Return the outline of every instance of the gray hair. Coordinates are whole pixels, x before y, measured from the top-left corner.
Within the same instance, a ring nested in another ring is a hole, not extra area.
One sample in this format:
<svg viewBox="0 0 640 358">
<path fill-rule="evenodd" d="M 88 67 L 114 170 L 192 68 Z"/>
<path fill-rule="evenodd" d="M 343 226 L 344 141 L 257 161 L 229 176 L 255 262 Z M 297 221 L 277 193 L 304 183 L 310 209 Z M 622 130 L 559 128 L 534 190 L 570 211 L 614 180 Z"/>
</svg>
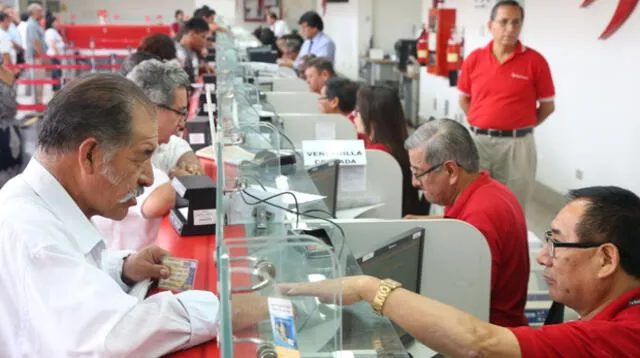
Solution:
<svg viewBox="0 0 640 358">
<path fill-rule="evenodd" d="M 474 173 L 479 171 L 479 153 L 476 145 L 468 130 L 461 124 L 453 120 L 445 118 L 431 121 L 424 124 L 417 129 L 410 137 L 405 140 L 405 147 L 407 150 L 421 148 L 424 150 L 425 162 L 431 165 L 437 165 L 448 160 L 458 162 L 456 163 L 468 172 Z"/>
<path fill-rule="evenodd" d="M 135 83 L 149 98 L 153 103 L 161 105 L 171 106 L 175 98 L 175 89 L 181 87 L 188 89 L 191 83 L 187 74 L 176 61 L 161 62 L 155 59 L 150 59 L 142 62 L 133 68 L 126 77 Z"/>
<path fill-rule="evenodd" d="M 293 38 L 288 38 L 284 41 L 283 48 L 287 49 L 295 52 L 300 51 L 301 45 L 302 47 L 302 43 L 299 39 Z"/>
<path fill-rule="evenodd" d="M 43 7 L 39 4 L 35 3 L 31 3 L 27 8 L 27 12 L 31 14 L 36 11 L 39 10 L 43 10 Z"/>
<path fill-rule="evenodd" d="M 38 135 L 38 147 L 45 152 L 64 153 L 75 151 L 82 142 L 88 138 L 94 137 L 100 144 L 105 146 L 105 151 L 111 152 L 130 143 L 132 132 L 131 125 L 133 112 L 137 105 L 141 105 L 150 113 L 154 113 L 153 105 L 142 91 L 130 81 L 117 74 L 99 73 L 82 76 L 72 81 L 61 90 L 49 103 L 43 118 L 40 122 L 40 131 Z"/>
</svg>

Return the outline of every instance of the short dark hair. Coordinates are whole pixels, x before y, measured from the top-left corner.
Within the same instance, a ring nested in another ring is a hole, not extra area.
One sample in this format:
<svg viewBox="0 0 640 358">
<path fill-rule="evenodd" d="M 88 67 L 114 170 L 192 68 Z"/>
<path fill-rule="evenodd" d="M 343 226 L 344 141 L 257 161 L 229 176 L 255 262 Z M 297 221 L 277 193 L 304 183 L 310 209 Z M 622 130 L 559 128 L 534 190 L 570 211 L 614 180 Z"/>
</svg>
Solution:
<svg viewBox="0 0 640 358">
<path fill-rule="evenodd" d="M 277 20 L 278 18 L 277 14 L 274 12 L 270 12 L 269 15 L 270 18 L 274 20 Z"/>
<path fill-rule="evenodd" d="M 23 22 L 29 21 L 28 20 L 30 16 L 30 13 L 26 11 L 20 13 L 20 20 Z"/>
<path fill-rule="evenodd" d="M 336 77 L 332 77 L 324 83 L 325 90 L 325 94 L 328 99 L 338 98 L 339 102 L 338 106 L 341 113 L 350 113 L 354 111 L 359 87 L 357 83 L 345 78 Z"/>
<path fill-rule="evenodd" d="M 325 57 L 318 57 L 308 62 L 308 68 L 313 67 L 320 73 L 323 71 L 327 71 L 330 75 L 332 77 L 336 75 L 335 72 L 333 64 Z"/>
<path fill-rule="evenodd" d="M 45 152 L 60 153 L 74 152 L 80 144 L 88 138 L 93 137 L 109 151 L 131 142 L 131 131 L 132 113 L 136 105 L 143 105 L 146 110 L 153 114 L 153 105 L 145 94 L 133 82 L 118 74 L 104 73 L 97 73 L 82 76 L 72 81 L 52 98 L 41 122 L 40 132 L 38 136 L 38 147 Z"/>
<path fill-rule="evenodd" d="M 525 14 L 524 8 L 522 6 L 518 1 L 514 0 L 499 0 L 493 7 L 491 11 L 490 20 L 494 21 L 496 17 L 498 9 L 503 6 L 507 6 L 516 7 L 520 10 L 521 14 L 521 20 L 524 20 Z"/>
<path fill-rule="evenodd" d="M 175 11 L 174 18 L 178 16 L 179 15 L 184 15 L 184 14 L 183 10 L 179 9 Z"/>
<path fill-rule="evenodd" d="M 165 34 L 159 33 L 147 36 L 142 39 L 137 51 L 145 52 L 156 56 L 163 60 L 171 60 L 176 58 L 176 49 L 174 41 L 170 37 Z"/>
<path fill-rule="evenodd" d="M 184 32 L 185 34 L 189 32 L 190 31 L 194 31 L 197 33 L 208 32 L 210 28 L 209 29 L 209 25 L 202 17 L 196 16 L 194 16 L 184 24 Z"/>
<path fill-rule="evenodd" d="M 128 56 L 123 62 L 120 69 L 120 75 L 127 76 L 130 71 L 141 62 L 151 59 L 161 59 L 157 56 L 149 53 L 138 51 Z"/>
<path fill-rule="evenodd" d="M 307 23 L 307 26 L 315 28 L 319 30 L 319 31 L 323 31 L 324 27 L 324 24 L 322 19 L 318 13 L 314 11 L 309 11 L 305 13 L 300 17 L 298 24 L 301 25 L 304 23 Z"/>
<path fill-rule="evenodd" d="M 588 204 L 585 212 L 576 227 L 576 233 L 580 241 L 585 242 L 605 243 L 610 242 L 617 247 L 620 253 L 620 265 L 625 272 L 636 278 L 640 278 L 640 198 L 631 191 L 613 186 L 593 186 L 569 191 L 569 199 L 574 200 L 586 200 Z"/>
<path fill-rule="evenodd" d="M 9 16 L 5 13 L 2 11 L 0 11 L 0 22 L 4 22 L 5 20 L 9 18 Z"/>
<path fill-rule="evenodd" d="M 215 10 L 214 10 L 210 8 L 206 5 L 205 5 L 200 8 L 196 9 L 194 12 L 193 17 L 199 17 L 203 18 L 212 16 L 216 14 Z"/>
</svg>

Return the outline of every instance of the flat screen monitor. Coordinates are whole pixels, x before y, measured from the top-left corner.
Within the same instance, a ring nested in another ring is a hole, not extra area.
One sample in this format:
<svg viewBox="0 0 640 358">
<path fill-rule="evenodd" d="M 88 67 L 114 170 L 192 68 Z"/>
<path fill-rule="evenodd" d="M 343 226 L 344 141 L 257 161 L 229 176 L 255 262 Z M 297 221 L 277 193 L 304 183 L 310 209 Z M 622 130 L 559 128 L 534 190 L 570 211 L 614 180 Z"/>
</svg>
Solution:
<svg viewBox="0 0 640 358">
<path fill-rule="evenodd" d="M 339 161 L 336 160 L 332 161 L 326 162 L 308 169 L 308 174 L 316 187 L 319 195 L 325 196 L 324 202 L 332 218 L 336 218 L 336 209 L 338 185 L 339 169 Z"/>
<path fill-rule="evenodd" d="M 404 288 L 412 292 L 419 293 L 420 289 L 423 253 L 425 234 L 425 228 L 415 227 L 390 239 L 387 243 L 356 260 L 364 273 L 382 279 L 389 278 L 401 283 Z M 414 339 L 411 335 L 395 324 L 393 324 L 403 343 L 407 344 Z"/>
</svg>

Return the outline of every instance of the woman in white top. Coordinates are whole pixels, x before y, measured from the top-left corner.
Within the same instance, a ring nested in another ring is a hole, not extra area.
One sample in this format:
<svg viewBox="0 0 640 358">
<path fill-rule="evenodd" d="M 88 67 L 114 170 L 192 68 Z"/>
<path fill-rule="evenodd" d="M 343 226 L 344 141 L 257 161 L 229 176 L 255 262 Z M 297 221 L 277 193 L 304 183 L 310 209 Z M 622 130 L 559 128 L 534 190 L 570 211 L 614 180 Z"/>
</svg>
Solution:
<svg viewBox="0 0 640 358">
<path fill-rule="evenodd" d="M 66 45 L 61 35 L 58 30 L 59 26 L 59 20 L 54 17 L 49 17 L 46 21 L 45 41 L 47 46 L 47 56 L 63 55 L 65 52 Z M 58 79 L 62 77 L 62 70 L 58 69 L 51 70 L 52 79 Z M 60 59 L 56 58 L 51 58 L 51 64 L 58 65 L 62 63 Z M 52 86 L 54 92 L 58 91 L 61 87 L 59 83 Z"/>
</svg>

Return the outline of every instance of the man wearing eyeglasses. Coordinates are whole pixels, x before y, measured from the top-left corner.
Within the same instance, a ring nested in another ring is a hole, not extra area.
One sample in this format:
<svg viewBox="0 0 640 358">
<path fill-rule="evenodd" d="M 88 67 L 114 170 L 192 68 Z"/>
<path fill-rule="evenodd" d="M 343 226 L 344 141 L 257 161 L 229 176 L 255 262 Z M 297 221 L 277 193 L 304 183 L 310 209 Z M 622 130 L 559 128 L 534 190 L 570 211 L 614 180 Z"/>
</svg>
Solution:
<svg viewBox="0 0 640 358">
<path fill-rule="evenodd" d="M 488 26 L 494 38 L 486 47 L 472 51 L 463 64 L 458 85 L 460 94 L 459 101 L 461 108 L 465 112 L 479 149 L 481 168 L 488 171 L 492 177 L 508 186 L 518 198 L 524 209 L 532 194 L 535 181 L 537 161 L 533 132 L 555 109 L 554 101 L 555 91 L 550 69 L 544 57 L 533 49 L 526 47 L 518 40 L 524 19 L 524 8 L 515 0 L 501 0 L 493 8 Z"/>
<path fill-rule="evenodd" d="M 428 122 L 419 127 L 405 142 L 405 147 L 408 151 L 413 178 L 412 185 L 422 190 L 427 201 L 445 207 L 445 217 L 464 221 L 476 227 L 484 236 L 487 241 L 492 258 L 490 308 L 490 322 L 502 326 L 514 326 L 527 325 L 528 321 L 524 314 L 527 292 L 527 284 L 530 272 L 526 222 L 523 212 L 514 194 L 504 185 L 489 177 L 486 172 L 480 172 L 478 150 L 468 130 L 459 123 L 449 119 L 440 119 Z M 420 215 L 407 218 L 421 219 Z M 454 237 L 451 245 L 455 245 Z"/>
<path fill-rule="evenodd" d="M 187 89 L 190 84 L 188 76 L 177 62 L 164 62 L 152 59 L 141 62 L 126 77 L 140 87 L 154 104 L 158 143 L 164 146 L 163 150 L 156 150 L 150 159 L 153 166 L 154 180 L 152 185 L 144 189 L 142 195 L 137 198 L 137 204 L 130 208 L 124 220 L 116 221 L 96 216 L 92 220 L 108 241 L 109 248 L 116 249 L 138 250 L 151 244 L 155 241 L 162 219 L 175 204 L 176 194 L 169 179 L 169 175 L 187 175 L 200 173 L 199 165 L 192 169 L 174 168 L 183 156 L 189 154 L 195 157 L 187 142 L 185 149 L 181 139 L 174 135 L 183 128 L 187 112 Z"/>
<path fill-rule="evenodd" d="M 466 313 L 452 307 L 400 288 L 389 290 L 379 279 L 367 276 L 345 277 L 339 282 L 343 295 L 343 304 L 352 304 L 361 300 L 366 301 L 421 342 L 447 356 L 500 357 L 640 357 L 640 198 L 630 191 L 615 187 L 591 187 L 570 191 L 570 202 L 556 215 L 546 241 L 537 258 L 538 263 L 544 266 L 544 277 L 549 287 L 549 294 L 555 300 L 577 311 L 581 315 L 581 320 L 545 326 L 538 329 L 528 327 L 505 328 L 481 321 Z M 294 296 L 311 295 L 321 297 L 332 297 L 337 282 L 330 280 L 309 284 L 280 285 L 283 294 Z M 387 291 L 381 296 L 383 286 Z"/>
</svg>

